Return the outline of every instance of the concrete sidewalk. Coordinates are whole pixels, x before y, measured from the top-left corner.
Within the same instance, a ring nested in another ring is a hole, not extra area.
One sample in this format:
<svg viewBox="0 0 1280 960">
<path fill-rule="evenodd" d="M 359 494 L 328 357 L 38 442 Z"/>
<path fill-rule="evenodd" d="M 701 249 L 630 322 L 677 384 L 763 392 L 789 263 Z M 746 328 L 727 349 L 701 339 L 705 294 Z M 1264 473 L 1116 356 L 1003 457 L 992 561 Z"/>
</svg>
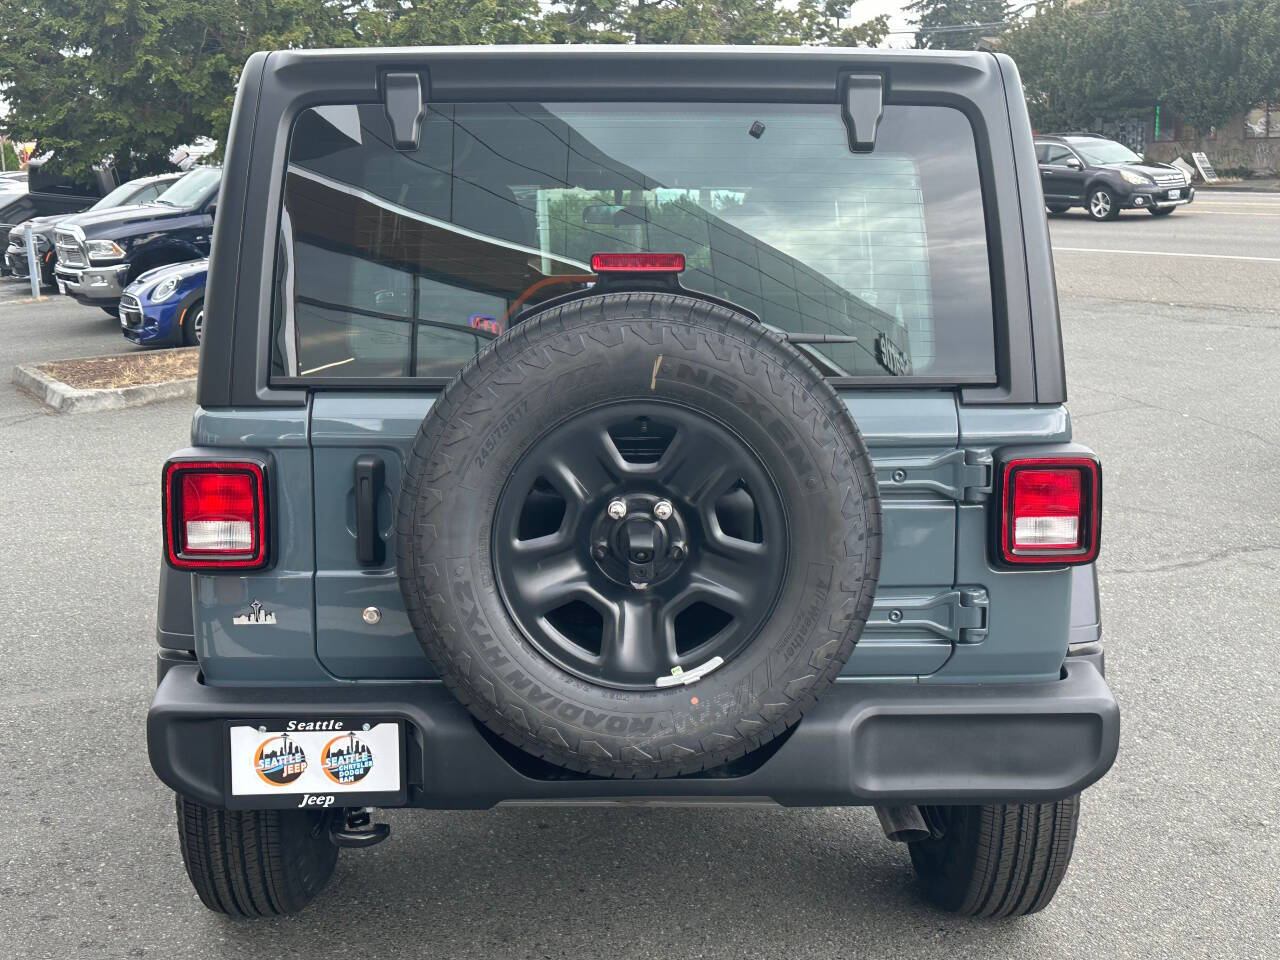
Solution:
<svg viewBox="0 0 1280 960">
<path fill-rule="evenodd" d="M 1208 184 L 1201 182 L 1195 182 L 1195 187 L 1199 190 L 1247 192 L 1280 192 L 1280 178 L 1274 177 L 1267 178 L 1253 178 L 1231 182 L 1226 182 L 1215 184 Z"/>
</svg>

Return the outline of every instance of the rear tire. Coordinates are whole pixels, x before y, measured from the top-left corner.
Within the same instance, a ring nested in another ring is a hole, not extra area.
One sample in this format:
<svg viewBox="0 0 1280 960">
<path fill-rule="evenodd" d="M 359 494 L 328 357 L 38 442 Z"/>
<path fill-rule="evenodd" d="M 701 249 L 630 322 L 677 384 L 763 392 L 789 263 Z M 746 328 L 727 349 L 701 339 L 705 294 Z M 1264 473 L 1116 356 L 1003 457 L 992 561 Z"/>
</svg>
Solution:
<svg viewBox="0 0 1280 960">
<path fill-rule="evenodd" d="M 205 805 L 178 795 L 176 801 L 179 842 L 185 869 L 202 902 L 213 911 L 236 917 L 265 917 L 295 914 L 309 904 L 331 879 L 339 851 L 328 837 L 329 812 L 284 810 L 232 811 Z"/>
<path fill-rule="evenodd" d="M 1026 915 L 1040 910 L 1051 901 L 1069 866 L 1079 819 L 1079 794 L 1053 803 L 925 808 L 926 820 L 940 836 L 908 844 L 912 860 L 927 899 L 943 909 L 966 916 L 994 918 Z"/>
<path fill-rule="evenodd" d="M 119 305 L 117 301 L 111 305 L 100 305 L 100 307 L 109 317 L 118 318 L 119 312 Z"/>
<path fill-rule="evenodd" d="M 1069 206 L 1055 204 L 1053 205 L 1047 205 L 1047 209 L 1050 215 L 1061 215 L 1066 213 L 1069 209 Z"/>
</svg>

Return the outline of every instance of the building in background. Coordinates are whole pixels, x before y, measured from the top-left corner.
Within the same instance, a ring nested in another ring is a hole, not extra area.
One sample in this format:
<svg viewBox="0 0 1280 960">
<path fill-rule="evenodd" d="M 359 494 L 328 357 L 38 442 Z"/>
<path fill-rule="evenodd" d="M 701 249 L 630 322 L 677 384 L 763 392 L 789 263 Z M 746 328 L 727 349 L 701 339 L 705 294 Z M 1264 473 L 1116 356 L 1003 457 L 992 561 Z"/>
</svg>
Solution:
<svg viewBox="0 0 1280 960">
<path fill-rule="evenodd" d="M 1221 176 L 1273 176 L 1280 172 L 1280 96 L 1254 105 L 1220 125 L 1202 133 L 1182 122 L 1166 108 L 1154 107 L 1138 110 L 1126 118 L 1111 120 L 1097 118 L 1091 130 L 1123 143 L 1150 159 L 1167 163 L 1177 157 L 1189 160 L 1193 151 L 1204 151 Z"/>
</svg>

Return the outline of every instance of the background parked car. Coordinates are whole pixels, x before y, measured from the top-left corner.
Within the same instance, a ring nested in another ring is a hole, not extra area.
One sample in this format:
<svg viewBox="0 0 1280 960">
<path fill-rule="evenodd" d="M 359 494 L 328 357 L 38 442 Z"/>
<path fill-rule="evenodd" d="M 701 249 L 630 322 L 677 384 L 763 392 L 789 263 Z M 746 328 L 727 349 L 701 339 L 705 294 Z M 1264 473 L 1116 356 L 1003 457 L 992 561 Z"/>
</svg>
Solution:
<svg viewBox="0 0 1280 960">
<path fill-rule="evenodd" d="M 52 158 L 44 157 L 30 161 L 25 188 L 18 180 L 19 190 L 0 192 L 0 233 L 7 234 L 13 225 L 34 218 L 48 215 L 71 214 L 84 210 L 109 193 L 125 179 L 110 162 L 96 166 L 89 177 L 69 177 L 61 172 Z"/>
<path fill-rule="evenodd" d="M 1169 215 L 1179 206 L 1192 203 L 1195 193 L 1184 173 L 1172 165 L 1147 162 L 1123 144 L 1092 134 L 1048 134 L 1035 137 L 1035 146 L 1046 204 L 1051 213 L 1063 213 L 1073 206 L 1082 206 L 1094 220 L 1114 220 L 1123 209 L 1145 209 L 1155 216 Z"/>
<path fill-rule="evenodd" d="M 184 174 L 175 172 L 132 180 L 117 187 L 90 207 L 91 212 L 152 202 Z M 57 260 L 57 253 L 54 241 L 54 231 L 57 224 L 68 218 L 61 213 L 25 221 L 31 225 L 36 252 L 41 264 L 41 284 L 52 287 L 55 282 L 54 270 Z M 4 255 L 5 271 L 11 275 L 26 278 L 28 273 L 23 224 L 17 224 L 8 232 L 8 246 Z"/>
<path fill-rule="evenodd" d="M 141 274 L 156 267 L 205 257 L 209 254 L 215 208 L 221 176 L 220 167 L 196 167 L 173 184 L 151 204 L 88 212 L 59 221 L 55 229 L 58 263 L 54 271 L 58 289 L 84 304 L 96 305 L 115 317 L 123 289 Z"/>
<path fill-rule="evenodd" d="M 202 336 L 204 312 L 204 294 L 208 263 L 207 258 L 184 263 L 162 266 L 141 274 L 125 290 L 120 300 L 119 313 L 122 334 L 128 340 L 145 346 L 198 345 Z"/>
</svg>

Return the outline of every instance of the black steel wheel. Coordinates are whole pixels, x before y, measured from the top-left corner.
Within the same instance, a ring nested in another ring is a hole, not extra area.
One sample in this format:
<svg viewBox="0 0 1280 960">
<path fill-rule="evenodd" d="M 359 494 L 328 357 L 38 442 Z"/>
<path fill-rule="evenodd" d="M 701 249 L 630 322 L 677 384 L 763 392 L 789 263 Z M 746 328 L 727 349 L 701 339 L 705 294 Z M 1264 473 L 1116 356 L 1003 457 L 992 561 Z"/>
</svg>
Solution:
<svg viewBox="0 0 1280 960">
<path fill-rule="evenodd" d="M 690 295 L 598 294 L 547 309 L 495 340 L 446 388 L 425 419 L 406 464 L 397 513 L 398 572 L 410 623 L 441 678 L 480 722 L 531 754 L 574 770 L 619 777 L 664 777 L 714 767 L 766 743 L 796 723 L 841 671 L 869 614 L 878 574 L 881 517 L 872 463 L 846 407 L 810 362 L 790 345 L 742 314 Z"/>
<path fill-rule="evenodd" d="M 789 536 L 786 512 L 773 479 L 753 451 L 732 430 L 699 411 L 669 402 L 627 401 L 603 405 L 567 419 L 537 441 L 518 464 L 497 504 L 493 541 L 495 573 L 510 615 L 541 654 L 584 680 L 618 689 L 649 690 L 672 677 L 726 663 L 753 638 L 772 610 L 786 568 Z"/>
</svg>

